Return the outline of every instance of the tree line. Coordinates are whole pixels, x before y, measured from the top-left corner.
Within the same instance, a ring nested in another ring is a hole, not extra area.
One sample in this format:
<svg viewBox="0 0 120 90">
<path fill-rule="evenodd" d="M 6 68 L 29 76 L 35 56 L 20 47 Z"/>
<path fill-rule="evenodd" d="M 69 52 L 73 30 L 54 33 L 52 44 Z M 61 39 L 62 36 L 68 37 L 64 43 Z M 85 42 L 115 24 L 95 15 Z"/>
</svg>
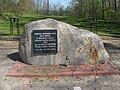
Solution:
<svg viewBox="0 0 120 90">
<path fill-rule="evenodd" d="M 68 9 L 69 15 L 73 15 L 85 18 L 89 18 L 102 19 L 104 20 L 105 19 L 117 20 L 120 21 L 120 0 L 72 0 L 71 4 L 69 5 L 67 9 Z"/>
<path fill-rule="evenodd" d="M 2 13 L 3 12 L 7 12 L 16 13 L 20 14 L 33 12 L 35 8 L 35 5 L 34 0 L 0 0 L 0 12 Z"/>
<path fill-rule="evenodd" d="M 65 8 L 62 4 L 58 3 L 59 4 L 53 4 L 48 1 L 50 0 L 0 0 L 0 15 L 1 17 L 4 12 L 8 12 L 16 14 L 30 14 L 30 13 L 34 14 L 38 14 L 55 15 L 68 15 L 75 16 L 83 18 L 89 18 L 100 19 L 105 20 L 103 19 L 115 20 L 120 22 L 120 0 L 71 0 L 71 1 L 67 7 Z"/>
<path fill-rule="evenodd" d="M 8 12 L 12 13 L 21 14 L 27 14 L 31 13 L 36 14 L 44 14 L 49 15 L 47 14 L 53 15 L 51 14 L 56 15 L 63 15 L 63 13 L 62 13 L 64 9 L 64 8 L 63 6 L 59 4 L 55 4 L 49 3 L 49 0 L 0 0 L 0 13 Z M 61 14 L 58 14 L 59 13 Z"/>
</svg>

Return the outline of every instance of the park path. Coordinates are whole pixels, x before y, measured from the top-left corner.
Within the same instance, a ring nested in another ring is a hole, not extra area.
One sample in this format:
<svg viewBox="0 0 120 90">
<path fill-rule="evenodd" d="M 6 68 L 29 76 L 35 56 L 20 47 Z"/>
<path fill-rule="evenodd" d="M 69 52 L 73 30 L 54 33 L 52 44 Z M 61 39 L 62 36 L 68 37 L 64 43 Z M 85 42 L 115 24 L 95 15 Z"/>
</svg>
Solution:
<svg viewBox="0 0 120 90">
<path fill-rule="evenodd" d="M 11 68 L 15 61 L 14 60 L 18 59 L 19 61 L 19 56 L 17 52 L 18 52 L 18 41 L 8 41 L 0 40 L 0 90 L 74 90 L 73 88 L 77 86 L 82 88 L 82 90 L 120 90 L 120 77 L 119 75 L 107 76 L 96 76 L 98 77 L 92 76 L 86 76 L 74 77 L 50 78 L 23 78 L 5 77 L 5 76 L 8 70 Z M 102 37 L 105 44 L 106 49 L 109 53 L 110 57 L 110 61 L 117 67 L 120 69 L 120 38 L 106 37 Z"/>
</svg>

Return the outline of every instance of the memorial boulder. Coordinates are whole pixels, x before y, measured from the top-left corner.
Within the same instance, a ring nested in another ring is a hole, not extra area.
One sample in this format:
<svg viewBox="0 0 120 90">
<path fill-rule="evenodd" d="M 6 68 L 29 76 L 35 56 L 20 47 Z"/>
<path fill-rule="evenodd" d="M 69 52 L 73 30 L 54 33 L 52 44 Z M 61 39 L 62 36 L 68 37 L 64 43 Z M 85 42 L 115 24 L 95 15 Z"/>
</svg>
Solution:
<svg viewBox="0 0 120 90">
<path fill-rule="evenodd" d="M 19 52 L 21 57 L 23 61 L 24 62 L 28 64 L 40 65 L 44 65 L 63 64 L 92 64 L 103 63 L 107 63 L 109 59 L 109 56 L 107 52 L 104 47 L 102 40 L 99 36 L 87 30 L 83 30 L 73 26 L 66 23 L 62 22 L 52 19 L 46 19 L 44 20 L 34 21 L 25 25 L 25 30 L 22 36 L 21 37 L 19 45 Z"/>
</svg>

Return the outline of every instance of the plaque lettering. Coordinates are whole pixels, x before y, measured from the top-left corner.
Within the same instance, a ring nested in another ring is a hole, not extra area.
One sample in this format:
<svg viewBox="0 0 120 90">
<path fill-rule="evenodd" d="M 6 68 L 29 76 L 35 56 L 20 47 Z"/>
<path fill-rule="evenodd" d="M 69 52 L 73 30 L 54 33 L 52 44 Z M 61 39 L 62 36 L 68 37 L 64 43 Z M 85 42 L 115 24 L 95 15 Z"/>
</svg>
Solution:
<svg viewBox="0 0 120 90">
<path fill-rule="evenodd" d="M 32 53 L 33 55 L 46 54 L 56 54 L 58 52 L 57 39 L 57 30 L 33 30 L 32 35 L 31 33 L 32 37 Z"/>
</svg>

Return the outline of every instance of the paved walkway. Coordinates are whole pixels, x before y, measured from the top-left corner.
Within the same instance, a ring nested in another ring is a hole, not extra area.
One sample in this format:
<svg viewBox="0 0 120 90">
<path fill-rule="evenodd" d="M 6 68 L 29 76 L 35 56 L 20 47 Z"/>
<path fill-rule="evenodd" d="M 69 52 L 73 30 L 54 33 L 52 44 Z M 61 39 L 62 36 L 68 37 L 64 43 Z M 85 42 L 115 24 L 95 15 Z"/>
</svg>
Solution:
<svg viewBox="0 0 120 90">
<path fill-rule="evenodd" d="M 19 56 L 17 52 L 18 52 L 17 47 L 18 49 L 18 42 L 16 41 L 0 41 L 0 90 L 74 90 L 73 88 L 78 86 L 82 88 L 82 90 L 120 90 L 120 77 L 119 75 L 107 76 L 96 76 L 98 77 L 92 76 L 87 76 L 73 77 L 49 78 L 17 78 L 5 77 L 6 74 L 10 68 L 11 68 L 15 61 L 14 60 L 18 59 L 19 61 Z M 110 55 L 111 59 L 111 62 L 120 69 L 120 38 L 117 38 L 103 37 L 105 44 L 105 46 Z"/>
</svg>

